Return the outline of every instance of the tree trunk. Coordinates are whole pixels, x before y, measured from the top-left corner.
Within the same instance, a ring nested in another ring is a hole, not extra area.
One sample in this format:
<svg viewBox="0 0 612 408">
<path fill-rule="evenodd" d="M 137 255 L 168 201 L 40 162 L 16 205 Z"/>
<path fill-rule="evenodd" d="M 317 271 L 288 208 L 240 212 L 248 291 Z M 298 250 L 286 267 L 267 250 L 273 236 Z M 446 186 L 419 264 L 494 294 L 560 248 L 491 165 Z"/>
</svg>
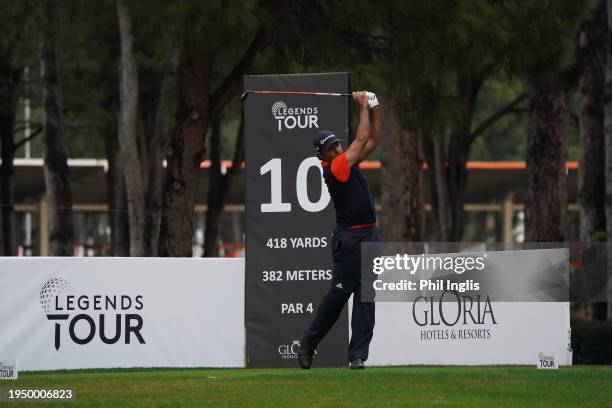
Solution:
<svg viewBox="0 0 612 408">
<path fill-rule="evenodd" d="M 568 93 L 566 81 L 562 76 L 554 79 L 526 82 L 526 89 L 529 103 L 528 112 L 527 157 L 527 192 L 525 202 L 525 242 L 564 242 L 566 235 L 567 188 L 566 162 L 566 126 L 568 118 Z"/>
<path fill-rule="evenodd" d="M 57 28 L 57 0 L 42 0 L 42 6 L 43 14 L 47 28 L 41 47 L 40 54 L 43 106 L 43 125 L 45 182 L 49 205 L 49 250 L 51 256 L 71 256 L 73 239 L 72 202 L 69 180 L 69 170 L 67 162 L 67 157 L 63 143 L 63 108 L 62 91 L 58 67 L 57 46 L 55 33 Z"/>
<path fill-rule="evenodd" d="M 468 175 L 466 166 L 468 161 L 471 148 L 476 135 L 472 133 L 471 129 L 477 98 L 484 81 L 484 76 L 474 73 L 459 73 L 456 86 L 458 99 L 461 104 L 461 121 L 458 128 L 451 133 L 447 144 L 442 137 L 428 136 L 424 142 L 424 150 L 428 163 L 428 176 L 430 187 L 435 233 L 435 239 L 442 242 L 450 242 L 461 241 L 464 232 L 465 216 L 464 206 Z M 484 122 L 479 128 L 483 126 L 487 127 L 493 124 L 508 107 L 505 107 Z"/>
<path fill-rule="evenodd" d="M 211 55 L 203 52 L 198 54 L 187 53 L 180 58 L 178 69 L 179 87 L 179 98 L 175 129 L 167 153 L 167 169 L 165 185 L 163 194 L 162 215 L 160 230 L 160 256 L 192 257 L 193 215 L 198 171 L 205 152 L 204 139 L 209 120 L 209 79 L 211 68 Z"/>
<path fill-rule="evenodd" d="M 13 201 L 13 161 L 15 153 L 14 136 L 14 125 L 16 113 L 17 97 L 17 88 L 22 70 L 12 68 L 9 55 L 1 55 L 0 60 L 0 138 L 2 163 L 0 167 L 0 256 L 10 256 L 15 254 L 13 231 L 14 214 Z"/>
<path fill-rule="evenodd" d="M 439 240 L 445 242 L 450 242 L 452 239 L 451 234 L 453 221 L 452 216 L 451 202 L 453 198 L 449 196 L 449 187 L 448 174 L 446 166 L 446 151 L 444 142 L 439 138 L 436 137 L 432 139 L 433 153 L 432 167 L 435 167 L 436 171 L 432 174 L 435 185 L 435 193 L 437 197 L 438 208 L 436 208 L 439 228 Z"/>
<path fill-rule="evenodd" d="M 13 129 L 14 115 L 11 115 L 3 109 L 0 113 L 0 121 L 1 153 L 2 163 L 0 167 L 0 201 L 1 205 L 0 224 L 0 256 L 10 256 L 14 254 L 12 226 L 13 222 L 13 188 L 12 184 L 14 151 L 13 146 Z M 4 95 L 2 95 L 2 105 L 8 105 Z"/>
<path fill-rule="evenodd" d="M 467 164 L 471 147 L 476 136 L 470 133 L 478 95 L 484 82 L 484 75 L 473 72 L 464 73 L 458 76 L 456 88 L 458 97 L 461 104 L 461 121 L 457 130 L 451 133 L 447 153 L 447 170 L 448 174 L 446 179 L 448 192 L 451 218 L 451 222 L 449 234 L 450 241 L 461 241 L 463 237 L 465 224 L 465 213 L 464 209 L 468 175 Z"/>
<path fill-rule="evenodd" d="M 107 94 L 103 101 L 102 106 L 108 117 L 105 133 L 105 150 L 108 166 L 106 177 L 107 205 L 109 209 L 108 216 L 108 221 L 111 228 L 111 255 L 115 257 L 129 257 L 129 223 L 127 205 L 126 190 L 119 150 L 118 131 L 118 111 L 119 91 L 118 87 Z M 113 82 L 117 81 L 118 71 L 116 63 L 107 65 L 103 72 L 104 81 Z M 118 61 L 120 44 L 113 42 L 114 54 Z"/>
<path fill-rule="evenodd" d="M 242 119 L 241 120 L 234 148 L 234 155 L 231 169 L 227 170 L 226 174 L 222 174 L 221 169 L 221 156 L 220 158 L 221 144 L 220 123 L 219 119 L 215 119 L 213 123 L 211 135 L 211 162 L 210 179 L 208 199 L 208 207 L 206 219 L 206 231 L 204 243 L 204 257 L 215 257 L 219 256 L 219 233 L 224 211 L 225 202 L 235 176 L 241 171 L 241 165 L 244 160 L 244 123 Z"/>
<path fill-rule="evenodd" d="M 288 12 L 289 3 L 273 0 L 269 6 L 272 19 L 269 23 L 269 29 L 260 27 L 242 57 L 215 91 L 211 93 L 210 83 L 213 55 L 204 44 L 192 44 L 183 51 L 178 64 L 179 92 L 178 105 L 173 136 L 166 153 L 167 161 L 166 178 L 164 186 L 160 232 L 160 256 L 192 256 L 193 216 L 197 175 L 200 164 L 205 152 L 204 138 L 211 118 L 218 116 L 230 100 L 242 90 L 242 76 L 250 71 L 258 52 L 266 48 L 270 43 L 274 29 L 282 24 Z"/>
<path fill-rule="evenodd" d="M 382 121 L 383 127 L 381 131 L 384 136 L 381 140 L 382 156 L 382 197 L 383 215 L 381 221 L 381 231 L 388 242 L 419 242 L 423 241 L 424 210 L 422 188 L 423 171 L 422 166 L 423 162 L 419 150 L 419 140 L 415 132 L 404 129 L 399 119 L 398 105 L 391 101 L 383 109 L 384 116 Z"/>
<path fill-rule="evenodd" d="M 130 240 L 130 256 L 140 257 L 145 256 L 144 223 L 145 196 L 143 178 L 143 169 L 139 152 L 136 129 L 138 94 L 138 74 L 136 62 L 133 52 L 133 36 L 128 6 L 125 0 L 118 0 L 117 5 L 121 44 L 119 92 L 120 98 L 118 133 L 119 133 L 119 146 L 123 172 L 126 185 Z"/>
<path fill-rule="evenodd" d="M 473 140 L 468 127 L 466 127 L 451 135 L 449 142 L 448 156 L 447 159 L 448 165 L 447 187 L 449 191 L 449 199 L 451 225 L 449 227 L 449 241 L 453 242 L 462 240 L 465 227 L 465 195 L 467 187 L 468 174 L 467 165 Z M 469 120 L 471 123 L 471 116 Z"/>
<path fill-rule="evenodd" d="M 580 159 L 578 173 L 578 197 L 580 240 L 585 246 L 583 254 L 583 263 L 589 263 L 594 252 L 591 243 L 606 240 L 605 193 L 605 147 L 604 128 L 605 42 L 606 23 L 605 18 L 605 5 L 601 2 L 599 6 L 579 27 L 578 57 L 583 69 L 579 88 L 580 102 Z M 592 302 L 592 316 L 599 320 L 605 320 L 607 315 L 607 305 L 603 302 Z M 587 307 L 584 303 L 576 306 Z"/>
<path fill-rule="evenodd" d="M 612 241 L 612 0 L 606 0 L 607 22 L 606 52 L 605 75 L 605 86 L 604 105 L 605 119 L 604 123 L 605 143 L 605 208 L 606 216 L 607 238 L 608 246 Z M 609 279 L 607 289 L 608 311 L 607 316 L 609 320 L 612 319 L 612 279 Z M 612 260 L 609 254 L 608 264 L 608 277 L 612 277 Z M 610 249 L 607 253 L 610 254 Z"/>
<path fill-rule="evenodd" d="M 129 257 L 129 224 L 127 208 L 127 204 L 125 184 L 119 156 L 117 134 L 116 126 L 110 126 L 107 132 L 106 145 L 106 153 L 108 164 L 108 170 L 106 178 L 109 214 L 108 215 L 111 228 L 111 255 L 117 257 Z"/>
<path fill-rule="evenodd" d="M 434 163 L 435 159 L 433 144 L 433 140 L 431 135 L 424 135 L 422 139 L 422 152 L 427 164 L 427 170 L 424 177 L 429 188 L 429 199 L 431 207 L 431 237 L 427 237 L 427 240 L 434 241 L 441 241 L 441 229 L 439 217 L 439 202 L 437 194 L 436 173 L 436 167 Z M 425 193 L 424 195 L 424 203 L 425 201 Z"/>
<path fill-rule="evenodd" d="M 605 205 L 605 154 L 604 121 L 605 50 L 600 41 L 606 38 L 602 35 L 605 31 L 605 19 L 601 14 L 605 15 L 605 9 L 601 8 L 588 20 L 581 26 L 579 46 L 585 62 L 580 87 L 580 147 L 580 163 L 578 175 L 578 200 L 580 219 L 580 240 L 586 244 L 596 241 L 604 241 L 606 228 Z"/>
<path fill-rule="evenodd" d="M 206 229 L 204 243 L 204 257 L 219 257 L 219 229 L 222 218 L 223 208 L 223 203 L 219 200 L 221 193 L 221 187 L 223 176 L 221 169 L 221 126 L 220 119 L 217 115 L 213 120 L 211 132 L 210 148 L 211 168 L 210 166 L 209 179 L 208 204 L 206 216 Z"/>
<path fill-rule="evenodd" d="M 162 195 L 165 175 L 162 164 L 169 134 L 167 125 L 168 113 L 168 103 L 171 99 L 176 87 L 177 56 L 175 52 L 171 52 L 165 65 L 163 73 L 158 81 L 158 86 L 152 90 L 152 95 L 141 94 L 141 105 L 147 111 L 143 113 L 145 120 L 144 132 L 140 135 L 143 141 L 143 149 L 146 153 L 147 159 L 145 169 L 146 174 L 144 178 L 146 182 L 145 240 L 147 247 L 147 254 L 151 256 L 159 256 L 159 241 L 162 201 Z"/>
<path fill-rule="evenodd" d="M 451 196 L 449 197 L 448 173 L 446 163 L 447 160 L 444 145 L 444 141 L 440 140 L 440 136 L 428 135 L 423 139 L 424 149 L 424 153 L 427 160 L 428 167 L 427 172 L 427 178 L 429 182 L 431 207 L 433 224 L 433 240 L 443 242 L 451 242 L 452 220 Z"/>
</svg>

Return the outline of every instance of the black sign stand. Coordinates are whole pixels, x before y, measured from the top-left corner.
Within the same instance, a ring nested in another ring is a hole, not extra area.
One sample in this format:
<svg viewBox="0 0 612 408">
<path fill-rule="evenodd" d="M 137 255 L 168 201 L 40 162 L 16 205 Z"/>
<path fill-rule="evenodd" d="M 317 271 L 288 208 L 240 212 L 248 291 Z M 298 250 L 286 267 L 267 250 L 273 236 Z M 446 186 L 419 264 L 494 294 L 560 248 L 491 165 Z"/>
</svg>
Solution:
<svg viewBox="0 0 612 408">
<path fill-rule="evenodd" d="M 335 224 L 333 204 L 322 179 L 319 161 L 314 156 L 313 137 L 322 129 L 332 130 L 338 137 L 348 142 L 348 113 L 346 97 L 269 94 L 252 94 L 244 101 L 246 156 L 246 291 L 245 307 L 247 367 L 298 367 L 297 358 L 298 343 L 303 331 L 312 320 L 320 301 L 330 287 L 332 263 L 330 245 L 331 233 Z M 244 76 L 244 90 L 307 91 L 349 93 L 349 75 L 346 73 Z M 318 347 L 314 367 L 347 365 L 348 315 L 346 307 L 337 324 Z"/>
</svg>

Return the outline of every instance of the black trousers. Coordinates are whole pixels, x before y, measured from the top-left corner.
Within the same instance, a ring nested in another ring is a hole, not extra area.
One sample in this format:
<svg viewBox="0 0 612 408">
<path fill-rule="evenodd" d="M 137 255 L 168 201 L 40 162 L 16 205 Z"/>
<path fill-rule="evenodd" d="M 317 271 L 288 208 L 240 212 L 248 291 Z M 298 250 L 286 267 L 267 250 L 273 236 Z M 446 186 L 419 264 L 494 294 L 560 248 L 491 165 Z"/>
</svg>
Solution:
<svg viewBox="0 0 612 408">
<path fill-rule="evenodd" d="M 351 324 L 352 333 L 348 350 L 348 361 L 358 358 L 367 360 L 375 322 L 375 304 L 371 302 L 361 302 L 361 242 L 381 242 L 382 238 L 376 227 L 368 228 L 347 228 L 337 227 L 333 233 L 331 244 L 333 263 L 332 280 L 330 290 L 323 298 L 312 323 L 304 332 L 301 341 L 302 348 L 314 351 L 319 343 L 334 325 L 341 313 L 351 294 L 353 294 L 353 304 Z"/>
</svg>

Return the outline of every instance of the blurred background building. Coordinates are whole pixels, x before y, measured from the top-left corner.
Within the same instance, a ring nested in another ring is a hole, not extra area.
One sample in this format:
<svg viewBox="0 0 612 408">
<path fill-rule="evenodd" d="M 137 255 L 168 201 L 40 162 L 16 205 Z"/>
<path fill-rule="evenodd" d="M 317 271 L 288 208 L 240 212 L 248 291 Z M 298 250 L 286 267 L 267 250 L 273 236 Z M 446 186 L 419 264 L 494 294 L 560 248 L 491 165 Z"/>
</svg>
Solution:
<svg viewBox="0 0 612 408">
<path fill-rule="evenodd" d="M 465 242 L 524 242 L 524 205 L 526 169 L 524 162 L 468 162 L 469 177 L 465 208 L 467 215 L 464 238 Z M 74 256 L 110 256 L 111 233 L 107 200 L 106 181 L 108 166 L 106 159 L 69 159 L 73 202 L 75 234 Z M 15 159 L 15 240 L 16 256 L 48 256 L 48 233 L 44 227 L 47 223 L 45 185 L 42 159 Z M 244 247 L 245 195 L 244 174 L 240 174 L 230 190 L 222 222 L 221 237 L 222 255 L 231 257 L 243 255 Z M 193 257 L 202 256 L 204 243 L 210 161 L 203 161 L 201 166 L 194 218 Z M 577 174 L 578 163 L 567 161 L 568 181 L 568 241 L 579 241 L 578 209 L 576 204 Z M 361 163 L 362 169 L 370 185 L 378 214 L 385 214 L 381 203 L 381 164 L 378 160 Z M 425 242 L 430 234 L 431 219 L 427 188 L 425 188 Z M 231 166 L 231 162 L 222 161 L 223 169 Z"/>
</svg>

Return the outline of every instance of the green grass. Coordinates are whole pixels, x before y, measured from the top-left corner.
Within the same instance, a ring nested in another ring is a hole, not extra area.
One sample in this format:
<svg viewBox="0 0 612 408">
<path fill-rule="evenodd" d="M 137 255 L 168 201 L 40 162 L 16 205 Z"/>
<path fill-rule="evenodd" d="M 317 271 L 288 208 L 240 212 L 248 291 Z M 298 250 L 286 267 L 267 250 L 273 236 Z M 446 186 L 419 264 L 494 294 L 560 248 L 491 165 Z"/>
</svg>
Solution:
<svg viewBox="0 0 612 408">
<path fill-rule="evenodd" d="M 19 380 L 0 383 L 0 387 L 5 395 L 7 387 L 24 389 L 73 388 L 76 392 L 76 401 L 65 405 L 71 407 L 85 406 L 98 407 L 148 407 L 153 406 L 182 407 L 220 406 L 243 407 L 359 407 L 412 406 L 419 407 L 442 406 L 453 407 L 476 406 L 497 407 L 612 406 L 612 367 L 585 366 L 565 367 L 558 370 L 538 370 L 534 367 L 449 367 L 415 366 L 411 367 L 378 367 L 355 371 L 344 368 L 314 368 L 308 371 L 295 369 L 170 369 L 92 370 L 20 373 Z M 62 403 L 16 403 L 3 400 L 0 405 L 9 408 L 13 406 L 60 406 Z"/>
</svg>

